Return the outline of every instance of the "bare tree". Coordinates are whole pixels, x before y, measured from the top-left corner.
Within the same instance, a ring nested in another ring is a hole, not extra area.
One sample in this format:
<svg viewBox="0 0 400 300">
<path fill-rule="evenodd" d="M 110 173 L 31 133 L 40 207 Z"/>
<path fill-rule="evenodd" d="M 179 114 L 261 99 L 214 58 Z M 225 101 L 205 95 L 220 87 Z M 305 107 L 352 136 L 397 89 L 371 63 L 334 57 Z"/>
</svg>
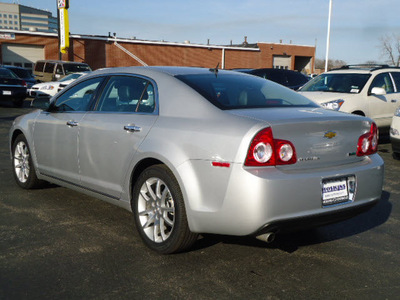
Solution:
<svg viewBox="0 0 400 300">
<path fill-rule="evenodd" d="M 396 66 L 400 66 L 400 35 L 397 35 L 393 33 L 393 34 L 382 36 L 380 39 L 381 44 L 380 46 L 382 53 L 388 60 L 387 62 L 392 65 Z"/>
<path fill-rule="evenodd" d="M 328 62 L 328 69 L 332 69 L 339 68 L 347 64 L 346 63 L 346 62 L 342 60 L 333 60 L 329 59 Z M 325 59 L 318 59 L 318 57 L 315 61 L 315 68 L 318 69 L 324 69 L 325 67 Z"/>
</svg>

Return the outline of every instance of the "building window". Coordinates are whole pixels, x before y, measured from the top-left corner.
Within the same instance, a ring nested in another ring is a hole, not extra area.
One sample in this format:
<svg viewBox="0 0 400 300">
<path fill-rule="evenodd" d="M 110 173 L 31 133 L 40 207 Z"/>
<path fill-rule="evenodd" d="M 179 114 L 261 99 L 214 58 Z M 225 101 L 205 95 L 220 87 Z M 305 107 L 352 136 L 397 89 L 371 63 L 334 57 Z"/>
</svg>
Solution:
<svg viewBox="0 0 400 300">
<path fill-rule="evenodd" d="M 4 24 L 8 24 L 7 19 L 6 21 L 5 19 Z"/>
<path fill-rule="evenodd" d="M 9 14 L 9 18 L 12 18 L 14 16 L 10 15 Z"/>
<path fill-rule="evenodd" d="M 2 15 L 4 16 L 2 17 L 7 18 L 7 15 L 5 14 Z"/>
<path fill-rule="evenodd" d="M 14 18 L 17 19 L 18 19 L 18 15 L 14 15 Z"/>
</svg>

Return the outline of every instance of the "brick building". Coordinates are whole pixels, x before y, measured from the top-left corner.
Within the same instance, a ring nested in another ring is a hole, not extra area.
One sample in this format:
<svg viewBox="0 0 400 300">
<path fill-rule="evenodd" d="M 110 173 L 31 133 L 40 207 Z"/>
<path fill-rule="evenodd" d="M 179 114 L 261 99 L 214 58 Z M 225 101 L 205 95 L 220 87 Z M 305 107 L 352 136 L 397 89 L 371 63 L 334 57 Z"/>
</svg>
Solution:
<svg viewBox="0 0 400 300">
<path fill-rule="evenodd" d="M 71 34 L 70 39 L 70 47 L 67 53 L 62 55 L 63 60 L 86 62 L 94 69 L 108 67 L 146 65 L 198 66 L 203 67 L 215 67 L 218 63 L 221 68 L 229 69 L 236 68 L 282 68 L 312 73 L 314 69 L 315 47 L 280 43 L 266 43 L 248 44 L 246 39 L 242 45 L 209 45 L 185 43 L 177 43 L 118 38 L 111 36 L 88 36 Z M 59 59 L 57 34 L 3 29 L 0 33 L 0 64 L 11 64 L 31 68 L 38 59 Z"/>
</svg>

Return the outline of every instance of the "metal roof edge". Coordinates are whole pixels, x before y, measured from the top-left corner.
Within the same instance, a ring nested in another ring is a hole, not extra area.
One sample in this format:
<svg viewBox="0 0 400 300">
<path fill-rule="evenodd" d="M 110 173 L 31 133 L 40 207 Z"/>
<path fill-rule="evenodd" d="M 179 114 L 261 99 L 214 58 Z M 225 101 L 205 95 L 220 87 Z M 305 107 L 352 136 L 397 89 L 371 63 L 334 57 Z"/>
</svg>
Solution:
<svg viewBox="0 0 400 300">
<path fill-rule="evenodd" d="M 137 39 L 119 38 L 103 36 L 88 35 L 78 34 L 70 34 L 70 38 L 76 38 L 92 40 L 97 40 L 109 42 L 127 43 L 138 44 L 161 45 L 171 46 L 188 47 L 202 48 L 213 49 L 218 49 L 246 51 L 260 51 L 260 48 L 248 48 L 231 46 L 215 45 L 209 45 L 189 43 L 181 43 L 173 42 L 157 41 L 143 40 Z M 58 33 L 52 33 L 33 31 L 10 30 L 4 29 L 0 29 L 0 33 L 2 32 L 20 34 L 34 35 L 41 36 L 58 37 Z"/>
</svg>

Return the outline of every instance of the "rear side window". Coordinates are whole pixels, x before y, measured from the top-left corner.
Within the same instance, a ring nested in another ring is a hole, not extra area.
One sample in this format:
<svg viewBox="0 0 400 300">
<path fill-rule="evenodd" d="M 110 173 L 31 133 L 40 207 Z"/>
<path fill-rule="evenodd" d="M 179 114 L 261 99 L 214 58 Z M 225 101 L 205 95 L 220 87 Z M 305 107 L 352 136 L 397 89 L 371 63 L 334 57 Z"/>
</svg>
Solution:
<svg viewBox="0 0 400 300">
<path fill-rule="evenodd" d="M 35 66 L 35 71 L 42 72 L 44 67 L 44 62 L 37 62 Z"/>
<path fill-rule="evenodd" d="M 154 88 L 151 82 L 143 78 L 131 76 L 114 76 L 109 79 L 95 110 L 105 112 L 128 112 L 132 113 L 134 112 L 151 113 L 155 110 Z"/>
<path fill-rule="evenodd" d="M 195 90 L 214 105 L 225 110 L 232 109 L 255 108 L 284 107 L 319 107 L 317 104 L 295 92 L 273 82 L 268 81 L 258 77 L 245 75 L 232 72 L 220 73 L 217 76 L 210 72 L 210 74 L 180 75 L 175 77 L 179 79 Z"/>
<path fill-rule="evenodd" d="M 307 77 L 300 73 L 292 72 L 288 72 L 287 75 L 287 80 L 289 85 L 292 86 L 302 85 L 308 82 L 308 81 Z"/>
</svg>

